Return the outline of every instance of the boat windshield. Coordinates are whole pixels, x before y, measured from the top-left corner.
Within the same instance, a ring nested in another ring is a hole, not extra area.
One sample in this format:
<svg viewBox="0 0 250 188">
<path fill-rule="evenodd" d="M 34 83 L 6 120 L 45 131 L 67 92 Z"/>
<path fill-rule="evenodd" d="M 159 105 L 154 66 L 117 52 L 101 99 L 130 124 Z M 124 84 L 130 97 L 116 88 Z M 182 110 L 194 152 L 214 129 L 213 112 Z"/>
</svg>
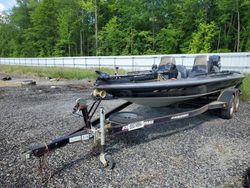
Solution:
<svg viewBox="0 0 250 188">
<path fill-rule="evenodd" d="M 212 74 L 220 72 L 221 67 L 220 60 L 220 56 L 218 55 L 199 55 L 195 57 L 194 64 L 191 71 L 189 75 L 191 77 L 204 74 Z"/>
<path fill-rule="evenodd" d="M 196 56 L 195 58 L 193 67 L 191 71 L 193 73 L 201 74 L 204 73 L 208 73 L 208 63 L 209 57 L 205 55 L 199 55 L 201 56 Z"/>
<path fill-rule="evenodd" d="M 161 71 L 170 70 L 173 68 L 171 67 L 175 67 L 176 64 L 175 59 L 174 57 L 167 56 L 163 56 L 161 59 L 158 69 L 159 70 Z"/>
<path fill-rule="evenodd" d="M 175 59 L 176 58 L 168 56 L 165 56 L 161 57 L 161 58 L 159 66 L 165 65 L 168 64 L 176 64 Z"/>
</svg>

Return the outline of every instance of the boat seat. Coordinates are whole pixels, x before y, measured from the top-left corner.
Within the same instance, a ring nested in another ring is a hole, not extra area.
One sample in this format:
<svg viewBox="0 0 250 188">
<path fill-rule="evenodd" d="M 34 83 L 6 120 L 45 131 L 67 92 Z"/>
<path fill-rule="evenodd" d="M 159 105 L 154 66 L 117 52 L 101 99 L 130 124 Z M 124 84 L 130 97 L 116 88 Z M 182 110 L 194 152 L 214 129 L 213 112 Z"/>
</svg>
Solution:
<svg viewBox="0 0 250 188">
<path fill-rule="evenodd" d="M 188 77 L 188 73 L 186 67 L 182 65 L 176 65 L 176 67 L 178 71 L 180 74 L 180 78 L 187 78 Z"/>
<path fill-rule="evenodd" d="M 168 79 L 177 78 L 178 74 L 178 71 L 175 64 L 173 63 L 166 63 L 168 64 L 164 64 L 159 66 L 157 72 L 158 70 L 158 73 L 162 74 L 162 76 L 166 79 Z"/>
<path fill-rule="evenodd" d="M 194 66 L 193 66 L 192 70 L 190 72 L 189 77 L 193 77 L 200 74 L 204 74 L 207 73 L 207 66 L 205 65 L 196 65 Z"/>
</svg>

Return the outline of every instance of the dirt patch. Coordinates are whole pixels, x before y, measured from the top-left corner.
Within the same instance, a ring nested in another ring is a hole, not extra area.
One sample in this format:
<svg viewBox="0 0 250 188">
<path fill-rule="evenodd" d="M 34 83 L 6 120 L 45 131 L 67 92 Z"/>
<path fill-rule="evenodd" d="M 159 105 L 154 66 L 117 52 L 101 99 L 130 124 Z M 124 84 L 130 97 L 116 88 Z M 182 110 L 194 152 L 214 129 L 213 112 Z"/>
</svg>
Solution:
<svg viewBox="0 0 250 188">
<path fill-rule="evenodd" d="M 72 80 L 58 79 L 54 79 L 39 77 L 35 77 L 23 76 L 12 74 L 7 75 L 9 76 L 13 79 L 5 81 L 0 80 L 0 88 L 7 87 L 16 87 L 23 86 L 25 82 L 31 80 L 35 81 L 37 86 L 68 86 L 77 87 L 83 89 L 83 88 L 85 89 L 93 87 L 94 80 L 85 79 L 83 80 Z M 6 74 L 2 73 L 0 73 L 0 78 L 6 76 Z"/>
</svg>

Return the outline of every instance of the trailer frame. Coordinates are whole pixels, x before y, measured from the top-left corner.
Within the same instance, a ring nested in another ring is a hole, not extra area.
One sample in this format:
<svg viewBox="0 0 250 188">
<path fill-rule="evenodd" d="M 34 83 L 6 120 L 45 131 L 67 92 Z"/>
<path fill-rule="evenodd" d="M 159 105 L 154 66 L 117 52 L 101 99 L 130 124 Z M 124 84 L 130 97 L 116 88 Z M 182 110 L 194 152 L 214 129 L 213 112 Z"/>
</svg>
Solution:
<svg viewBox="0 0 250 188">
<path fill-rule="evenodd" d="M 240 92 L 238 88 L 231 88 L 222 91 L 215 101 L 214 100 L 198 108 L 182 112 L 150 118 L 139 119 L 137 118 L 127 121 L 120 122 L 112 120 L 111 116 L 125 108 L 132 104 L 131 102 L 126 102 L 106 113 L 104 108 L 100 106 L 99 113 L 99 118 L 92 120 L 94 115 L 101 103 L 102 99 L 100 98 L 95 98 L 94 102 L 89 106 L 84 99 L 78 99 L 75 106 L 74 106 L 72 114 L 78 117 L 82 117 L 84 122 L 83 126 L 77 130 L 55 139 L 48 143 L 44 144 L 33 144 L 29 150 L 26 154 L 26 158 L 30 158 L 32 156 L 41 157 L 50 152 L 58 148 L 63 147 L 69 144 L 91 140 L 93 139 L 94 146 L 99 145 L 98 149 L 100 153 L 100 160 L 104 167 L 108 167 L 112 169 L 115 163 L 111 155 L 107 151 L 105 147 L 107 135 L 117 136 L 118 135 L 125 132 L 133 131 L 138 129 L 147 128 L 158 125 L 160 123 L 166 123 L 171 121 L 184 119 L 196 116 L 201 114 L 209 110 L 220 109 L 222 118 L 229 119 L 233 117 L 234 113 L 238 111 L 239 104 L 235 104 L 238 102 Z M 132 112 L 130 113 L 136 117 L 137 115 Z"/>
</svg>

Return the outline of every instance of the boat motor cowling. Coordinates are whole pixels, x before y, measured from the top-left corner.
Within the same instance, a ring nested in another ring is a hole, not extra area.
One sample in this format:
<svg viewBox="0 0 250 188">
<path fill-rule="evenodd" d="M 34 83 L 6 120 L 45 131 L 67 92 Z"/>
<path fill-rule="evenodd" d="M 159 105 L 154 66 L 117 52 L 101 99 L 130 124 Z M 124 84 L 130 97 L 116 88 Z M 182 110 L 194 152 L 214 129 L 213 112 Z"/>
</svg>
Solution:
<svg viewBox="0 0 250 188">
<path fill-rule="evenodd" d="M 98 79 L 103 80 L 108 80 L 110 77 L 110 75 L 104 72 L 102 72 L 97 70 L 95 71 L 98 75 Z"/>
<path fill-rule="evenodd" d="M 211 55 L 213 56 L 209 56 L 208 63 L 208 71 L 211 72 L 219 72 L 221 68 L 220 59 L 221 57 L 218 55 Z"/>
</svg>

